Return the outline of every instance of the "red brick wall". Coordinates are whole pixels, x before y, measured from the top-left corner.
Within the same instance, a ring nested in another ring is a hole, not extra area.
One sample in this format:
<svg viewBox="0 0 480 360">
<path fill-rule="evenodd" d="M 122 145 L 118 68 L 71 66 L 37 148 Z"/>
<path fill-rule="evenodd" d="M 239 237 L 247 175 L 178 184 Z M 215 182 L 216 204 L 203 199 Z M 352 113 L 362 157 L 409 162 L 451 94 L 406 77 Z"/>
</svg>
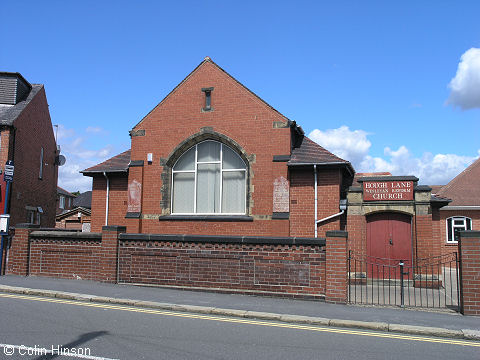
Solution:
<svg viewBox="0 0 480 360">
<path fill-rule="evenodd" d="M 315 221 L 314 211 L 315 207 L 314 198 L 314 177 L 313 166 L 308 168 L 295 170 L 290 173 L 290 236 L 314 237 L 315 229 L 314 225 Z M 318 171 L 317 182 L 317 218 L 318 220 L 340 212 L 339 208 L 340 194 L 341 174 L 340 170 L 325 170 L 320 168 Z M 324 237 L 327 230 L 340 230 L 340 216 L 318 224 L 318 237 Z"/>
<path fill-rule="evenodd" d="M 309 296 L 320 297 L 324 295 L 325 283 L 325 255 L 324 248 L 312 246 L 261 245 L 167 242 L 157 241 L 120 241 L 120 281 L 128 283 L 143 283 L 187 287 L 217 288 L 243 290 L 247 292 L 263 292 L 296 296 Z"/>
<path fill-rule="evenodd" d="M 100 255 L 101 243 L 100 238 L 97 241 L 89 239 L 82 240 L 60 239 L 53 239 L 49 238 L 39 239 L 32 239 L 30 247 L 30 275 L 45 276 L 63 278 L 90 280 L 102 280 L 99 273 L 98 264 L 101 259 Z"/>
<path fill-rule="evenodd" d="M 15 172 L 11 190 L 12 194 L 10 206 L 11 224 L 15 225 L 26 221 L 27 211 L 24 206 L 41 206 L 44 212 L 41 217 L 41 227 L 55 227 L 57 183 L 57 172 L 58 168 L 55 164 L 56 146 L 44 88 L 42 88 L 22 112 L 15 121 L 15 140 L 13 154 L 11 152 L 8 158 L 15 161 Z M 43 177 L 39 180 L 41 146 L 44 148 L 43 167 Z M 2 155 L 0 159 L 2 168 L 5 164 L 3 142 L 6 136 L 2 134 Z M 13 136 L 9 136 L 10 146 L 12 146 Z"/>
<path fill-rule="evenodd" d="M 480 316 L 480 231 L 468 231 L 461 234 L 460 246 L 461 276 L 461 305 L 462 303 L 461 310 L 464 315 L 473 315 Z"/>
<path fill-rule="evenodd" d="M 349 235 L 349 241 L 348 243 L 349 249 L 359 256 L 364 256 L 367 254 L 366 247 L 367 237 L 366 230 L 367 226 L 366 221 L 366 217 L 362 215 L 349 215 L 347 219 L 347 231 Z"/>
<path fill-rule="evenodd" d="M 126 174 L 107 174 L 110 182 L 109 205 L 108 224 L 125 224 L 126 222 L 125 216 L 127 211 L 127 179 Z M 100 232 L 105 223 L 106 207 L 106 180 L 102 175 L 93 177 L 92 194 L 92 199 L 91 232 Z"/>
<path fill-rule="evenodd" d="M 339 303 L 347 303 L 347 273 L 348 269 L 347 264 L 347 233 L 344 231 L 328 231 L 326 241 L 326 270 L 325 274 L 326 278 L 325 289 L 326 289 L 325 298 L 326 302 Z"/>
</svg>

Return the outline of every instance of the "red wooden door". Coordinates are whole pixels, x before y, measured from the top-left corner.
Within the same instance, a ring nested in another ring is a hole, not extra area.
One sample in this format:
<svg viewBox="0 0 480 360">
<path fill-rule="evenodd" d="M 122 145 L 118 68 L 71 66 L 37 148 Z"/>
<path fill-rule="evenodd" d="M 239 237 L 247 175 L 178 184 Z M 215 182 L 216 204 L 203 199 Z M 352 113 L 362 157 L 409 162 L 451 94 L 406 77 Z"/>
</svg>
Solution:
<svg viewBox="0 0 480 360">
<path fill-rule="evenodd" d="M 367 262 L 382 264 L 392 266 L 397 266 L 401 259 L 406 266 L 410 266 L 412 258 L 411 218 L 409 215 L 397 213 L 378 213 L 367 216 Z M 376 269 L 372 265 L 372 269 Z"/>
</svg>

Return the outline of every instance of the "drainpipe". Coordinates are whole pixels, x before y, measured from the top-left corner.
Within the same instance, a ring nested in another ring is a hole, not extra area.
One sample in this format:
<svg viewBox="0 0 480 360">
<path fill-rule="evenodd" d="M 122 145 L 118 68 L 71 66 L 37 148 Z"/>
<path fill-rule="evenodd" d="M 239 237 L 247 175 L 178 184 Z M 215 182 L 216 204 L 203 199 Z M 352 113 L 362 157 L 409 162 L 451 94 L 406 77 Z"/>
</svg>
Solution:
<svg viewBox="0 0 480 360">
<path fill-rule="evenodd" d="M 105 222 L 105 226 L 109 225 L 108 224 L 109 206 L 109 179 L 106 174 L 106 172 L 103 172 L 104 178 L 105 176 L 107 186 L 106 199 L 106 207 Z"/>
<path fill-rule="evenodd" d="M 315 221 L 315 236 L 313 237 L 317 238 L 318 233 L 317 224 L 318 220 L 317 222 L 317 168 L 315 164 L 314 167 L 314 201 L 315 205 L 314 207 L 314 211 L 315 217 L 314 215 Z"/>
<path fill-rule="evenodd" d="M 316 220 L 316 224 L 317 224 L 330 219 L 341 215 L 343 214 L 345 210 L 341 210 L 339 213 L 331 215 L 322 219 L 318 220 Z"/>
</svg>

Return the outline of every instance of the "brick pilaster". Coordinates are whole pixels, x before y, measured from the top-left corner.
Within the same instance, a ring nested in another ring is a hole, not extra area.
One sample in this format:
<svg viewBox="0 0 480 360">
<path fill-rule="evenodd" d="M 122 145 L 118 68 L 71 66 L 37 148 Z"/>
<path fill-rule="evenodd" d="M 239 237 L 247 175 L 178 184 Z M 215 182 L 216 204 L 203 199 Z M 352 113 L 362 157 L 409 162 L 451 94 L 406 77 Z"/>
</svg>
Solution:
<svg viewBox="0 0 480 360">
<path fill-rule="evenodd" d="M 462 231 L 460 234 L 460 240 L 458 244 L 460 259 L 460 287 L 461 291 L 460 298 L 460 309 L 462 314 L 480 316 L 480 231 Z"/>
<path fill-rule="evenodd" d="M 24 276 L 28 275 L 29 269 L 28 270 L 29 254 L 29 236 L 32 231 L 39 228 L 39 225 L 27 224 L 21 223 L 23 224 L 17 224 L 15 228 L 15 234 L 12 240 L 11 246 L 8 252 L 8 261 L 5 273 L 8 274 L 22 275 Z"/>
<path fill-rule="evenodd" d="M 325 272 L 326 276 L 325 301 L 333 303 L 347 303 L 347 243 L 348 233 L 345 231 L 326 231 L 326 268 Z"/>
<path fill-rule="evenodd" d="M 117 272 L 117 268 L 118 248 L 119 244 L 118 237 L 120 233 L 126 232 L 126 226 L 102 226 L 102 240 L 101 251 L 98 266 L 99 264 L 99 271 L 98 277 L 100 281 L 109 282 L 116 282 Z"/>
</svg>

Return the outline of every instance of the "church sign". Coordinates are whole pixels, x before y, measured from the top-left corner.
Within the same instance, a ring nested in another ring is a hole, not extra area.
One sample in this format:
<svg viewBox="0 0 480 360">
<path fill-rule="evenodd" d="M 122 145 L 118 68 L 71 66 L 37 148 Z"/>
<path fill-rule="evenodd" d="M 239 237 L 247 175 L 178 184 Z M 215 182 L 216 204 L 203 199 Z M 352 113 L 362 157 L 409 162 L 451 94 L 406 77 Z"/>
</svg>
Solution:
<svg viewBox="0 0 480 360">
<path fill-rule="evenodd" d="M 413 181 L 364 181 L 363 184 L 363 201 L 388 201 L 411 200 L 415 199 L 413 198 L 414 190 Z"/>
</svg>

